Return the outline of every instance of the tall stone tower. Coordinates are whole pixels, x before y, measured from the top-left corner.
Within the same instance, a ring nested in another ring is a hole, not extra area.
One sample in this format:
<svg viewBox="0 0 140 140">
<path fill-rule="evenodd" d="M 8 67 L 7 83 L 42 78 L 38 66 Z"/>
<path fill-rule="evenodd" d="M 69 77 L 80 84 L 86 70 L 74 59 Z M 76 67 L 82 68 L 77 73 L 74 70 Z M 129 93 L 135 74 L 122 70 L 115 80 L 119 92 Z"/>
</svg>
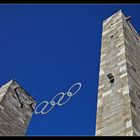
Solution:
<svg viewBox="0 0 140 140">
<path fill-rule="evenodd" d="M 19 85 L 13 80 L 11 80 L 11 81 L 4 85 L 0 88 L 0 136 L 20 136 L 25 135 L 29 122 L 32 116 L 33 111 L 35 107 L 35 102 L 30 95 L 28 95 L 26 91 Z"/>
<path fill-rule="evenodd" d="M 102 40 L 102 44 L 100 62 L 99 82 L 98 91 L 97 111 L 96 124 L 96 136 L 140 136 L 140 37 L 137 32 L 131 24 L 130 21 L 130 17 L 126 17 L 121 10 L 116 13 L 110 17 L 103 21 L 103 25 Z"/>
</svg>

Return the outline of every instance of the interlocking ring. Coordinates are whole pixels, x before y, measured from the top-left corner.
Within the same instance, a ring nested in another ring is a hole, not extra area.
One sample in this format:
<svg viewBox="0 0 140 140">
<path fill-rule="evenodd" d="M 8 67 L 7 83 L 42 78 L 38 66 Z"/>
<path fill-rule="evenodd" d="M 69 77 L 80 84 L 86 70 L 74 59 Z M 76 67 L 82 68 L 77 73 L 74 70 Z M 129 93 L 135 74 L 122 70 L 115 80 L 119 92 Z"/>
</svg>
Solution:
<svg viewBox="0 0 140 140">
<path fill-rule="evenodd" d="M 73 87 L 77 85 L 79 85 L 79 89 L 78 87 L 77 91 L 74 91 L 76 92 L 72 94 L 72 96 L 76 94 L 81 88 L 82 84 L 81 83 L 77 83 L 73 85 L 68 91 L 68 92 L 73 93 L 71 92 L 70 92 Z"/>
<path fill-rule="evenodd" d="M 58 93 L 50 102 L 46 101 L 41 102 L 35 109 L 35 114 L 46 114 L 51 111 L 54 107 L 56 105 L 61 106 L 65 104 L 69 101 L 71 97 L 75 95 L 81 88 L 81 83 L 77 83 L 72 86 L 70 88 L 66 93 L 62 92 Z M 74 88 L 77 84 L 79 87 L 73 94 L 71 90 L 73 89 L 73 86 Z M 37 111 L 38 108 L 43 104 L 45 103 L 45 106 L 43 107 L 41 111 Z M 65 98 L 63 97 L 68 96 L 68 99 L 62 103 L 60 102 Z M 44 110 L 48 107 L 49 103 L 51 106 L 52 107 L 48 110 L 44 112 Z M 60 95 L 62 96 L 59 98 L 57 102 L 54 100 Z"/>
<path fill-rule="evenodd" d="M 60 98 L 57 102 L 56 104 L 55 102 L 55 106 L 57 103 L 57 106 L 64 97 L 65 95 L 65 93 L 63 92 L 59 93 L 51 100 L 54 101 L 54 99 L 58 96 L 62 94 L 62 96 Z"/>
<path fill-rule="evenodd" d="M 48 106 L 49 102 L 48 101 L 44 101 L 40 103 L 35 109 L 35 114 L 40 114 L 41 113 L 42 114 L 44 109 Z M 46 104 L 42 109 L 41 111 L 37 111 L 38 108 L 43 104 L 45 103 Z M 54 107 L 54 106 L 53 105 L 53 107 Z"/>
<path fill-rule="evenodd" d="M 69 92 L 64 94 L 68 96 L 68 99 L 64 102 L 62 103 L 58 102 L 58 105 L 61 106 L 65 104 L 69 101 L 72 96 L 72 93 Z M 62 100 L 63 100 L 63 99 L 62 98 Z"/>
<path fill-rule="evenodd" d="M 49 102 L 48 103 L 46 106 L 44 106 L 41 112 L 41 114 L 46 114 L 52 110 L 54 107 L 56 105 L 51 102 L 53 101 Z M 51 108 L 45 112 L 43 111 L 49 106 L 47 105 L 51 104 Z"/>
</svg>

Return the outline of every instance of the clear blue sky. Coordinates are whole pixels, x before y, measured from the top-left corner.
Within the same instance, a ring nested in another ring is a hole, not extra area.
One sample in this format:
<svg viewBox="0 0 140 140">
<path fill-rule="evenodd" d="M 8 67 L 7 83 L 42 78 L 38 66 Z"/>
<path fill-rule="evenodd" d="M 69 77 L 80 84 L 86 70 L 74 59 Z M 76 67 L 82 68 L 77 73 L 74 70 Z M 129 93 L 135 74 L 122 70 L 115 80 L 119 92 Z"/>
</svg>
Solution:
<svg viewBox="0 0 140 140">
<path fill-rule="evenodd" d="M 57 93 L 62 91 L 66 92 L 70 86 L 77 82 L 82 82 L 82 88 L 68 103 L 61 107 L 56 108 L 47 115 L 36 115 L 34 114 L 28 129 L 26 135 L 95 135 L 96 104 L 98 84 L 98 76 L 101 41 L 102 21 L 116 12 L 121 9 L 127 15 L 132 17 L 132 23 L 139 32 L 140 30 L 140 5 L 98 5 L 92 4 L 94 5 L 0 5 L 0 58 L 1 62 L 0 77 L 0 86 L 11 79 L 15 78 L 36 100 L 39 103 L 45 100 L 51 100 Z"/>
</svg>

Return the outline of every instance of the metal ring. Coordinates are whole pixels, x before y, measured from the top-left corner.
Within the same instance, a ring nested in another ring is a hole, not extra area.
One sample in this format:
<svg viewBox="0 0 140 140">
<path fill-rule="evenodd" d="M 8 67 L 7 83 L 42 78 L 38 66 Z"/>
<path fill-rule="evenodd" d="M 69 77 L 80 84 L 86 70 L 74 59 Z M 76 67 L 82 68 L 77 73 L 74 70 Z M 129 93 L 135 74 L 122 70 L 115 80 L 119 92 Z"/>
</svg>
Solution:
<svg viewBox="0 0 140 140">
<path fill-rule="evenodd" d="M 70 92 L 67 92 L 67 96 L 72 96 L 74 95 Z"/>
<path fill-rule="evenodd" d="M 75 84 L 71 87 L 70 88 L 67 93 L 70 93 L 68 92 L 73 93 L 70 91 L 74 86 L 79 85 L 79 89 L 78 87 L 77 91 L 75 91 L 72 95 L 72 96 L 76 94 L 81 88 L 82 83 L 81 85 L 81 83 L 77 83 Z"/>
<path fill-rule="evenodd" d="M 63 99 L 65 95 L 65 93 L 63 92 L 61 92 L 57 94 L 52 100 L 53 104 L 54 102 L 56 106 L 56 104 L 58 105 L 58 102 L 59 102 Z M 60 98 L 57 103 L 56 103 L 55 103 L 54 99 L 58 96 L 61 95 L 62 93 L 62 96 Z"/>
<path fill-rule="evenodd" d="M 68 93 L 64 93 L 66 94 L 63 96 L 68 95 L 68 97 L 69 97 L 66 101 L 62 103 L 58 102 L 57 105 L 60 106 L 64 105 L 65 104 L 70 100 L 71 96 L 69 96 Z"/>
<path fill-rule="evenodd" d="M 53 101 L 49 102 L 47 105 L 47 106 L 44 107 L 41 112 L 42 115 L 46 114 L 52 110 L 54 108 L 55 104 L 52 104 L 51 102 Z M 44 111 L 48 105 L 49 104 L 50 104 L 51 103 L 51 104 L 52 106 L 48 111 L 44 112 Z"/>
<path fill-rule="evenodd" d="M 52 110 L 56 104 L 59 106 L 61 106 L 67 103 L 73 95 L 75 95 L 81 88 L 82 83 L 81 85 L 81 83 L 77 83 L 72 86 L 70 88 L 67 93 L 61 92 L 56 95 L 50 102 L 46 101 L 41 102 L 35 109 L 35 114 L 46 114 Z M 78 85 L 79 85 L 79 88 L 72 94 L 71 90 L 74 86 Z M 44 102 L 45 104 L 41 111 L 37 112 L 37 110 L 39 107 L 39 106 L 43 104 Z M 66 94 L 68 97 L 68 98 L 65 102 L 61 103 L 60 103 L 63 99 Z M 47 107 L 50 103 L 52 107 L 47 111 L 45 113 L 44 111 Z M 61 95 L 62 95 L 57 102 L 57 104 L 54 100 L 57 96 Z"/>
<path fill-rule="evenodd" d="M 46 105 L 42 108 L 46 108 L 44 107 L 48 106 L 49 102 L 48 101 L 44 101 L 40 103 L 35 109 L 35 114 L 39 114 L 43 111 L 42 110 L 39 112 L 36 111 L 41 104 L 46 103 Z"/>
</svg>

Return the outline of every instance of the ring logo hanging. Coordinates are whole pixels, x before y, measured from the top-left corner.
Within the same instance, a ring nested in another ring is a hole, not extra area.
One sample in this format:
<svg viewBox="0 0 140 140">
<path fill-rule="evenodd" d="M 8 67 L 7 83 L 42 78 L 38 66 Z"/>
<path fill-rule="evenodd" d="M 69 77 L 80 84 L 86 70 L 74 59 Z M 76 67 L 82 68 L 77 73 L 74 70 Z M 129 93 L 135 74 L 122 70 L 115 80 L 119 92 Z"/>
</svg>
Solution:
<svg viewBox="0 0 140 140">
<path fill-rule="evenodd" d="M 57 106 L 61 106 L 67 103 L 72 97 L 72 96 L 76 95 L 81 88 L 82 84 L 80 83 L 74 83 L 76 84 L 72 85 L 66 93 L 62 92 L 61 92 L 54 96 L 50 102 L 46 101 L 41 102 L 35 109 L 35 114 L 44 114 L 42 115 L 49 113 L 57 104 Z M 74 91 L 73 91 L 75 87 L 79 87 Z M 43 106 L 42 108 L 40 107 Z M 42 109 L 39 109 L 40 108 Z"/>
</svg>

